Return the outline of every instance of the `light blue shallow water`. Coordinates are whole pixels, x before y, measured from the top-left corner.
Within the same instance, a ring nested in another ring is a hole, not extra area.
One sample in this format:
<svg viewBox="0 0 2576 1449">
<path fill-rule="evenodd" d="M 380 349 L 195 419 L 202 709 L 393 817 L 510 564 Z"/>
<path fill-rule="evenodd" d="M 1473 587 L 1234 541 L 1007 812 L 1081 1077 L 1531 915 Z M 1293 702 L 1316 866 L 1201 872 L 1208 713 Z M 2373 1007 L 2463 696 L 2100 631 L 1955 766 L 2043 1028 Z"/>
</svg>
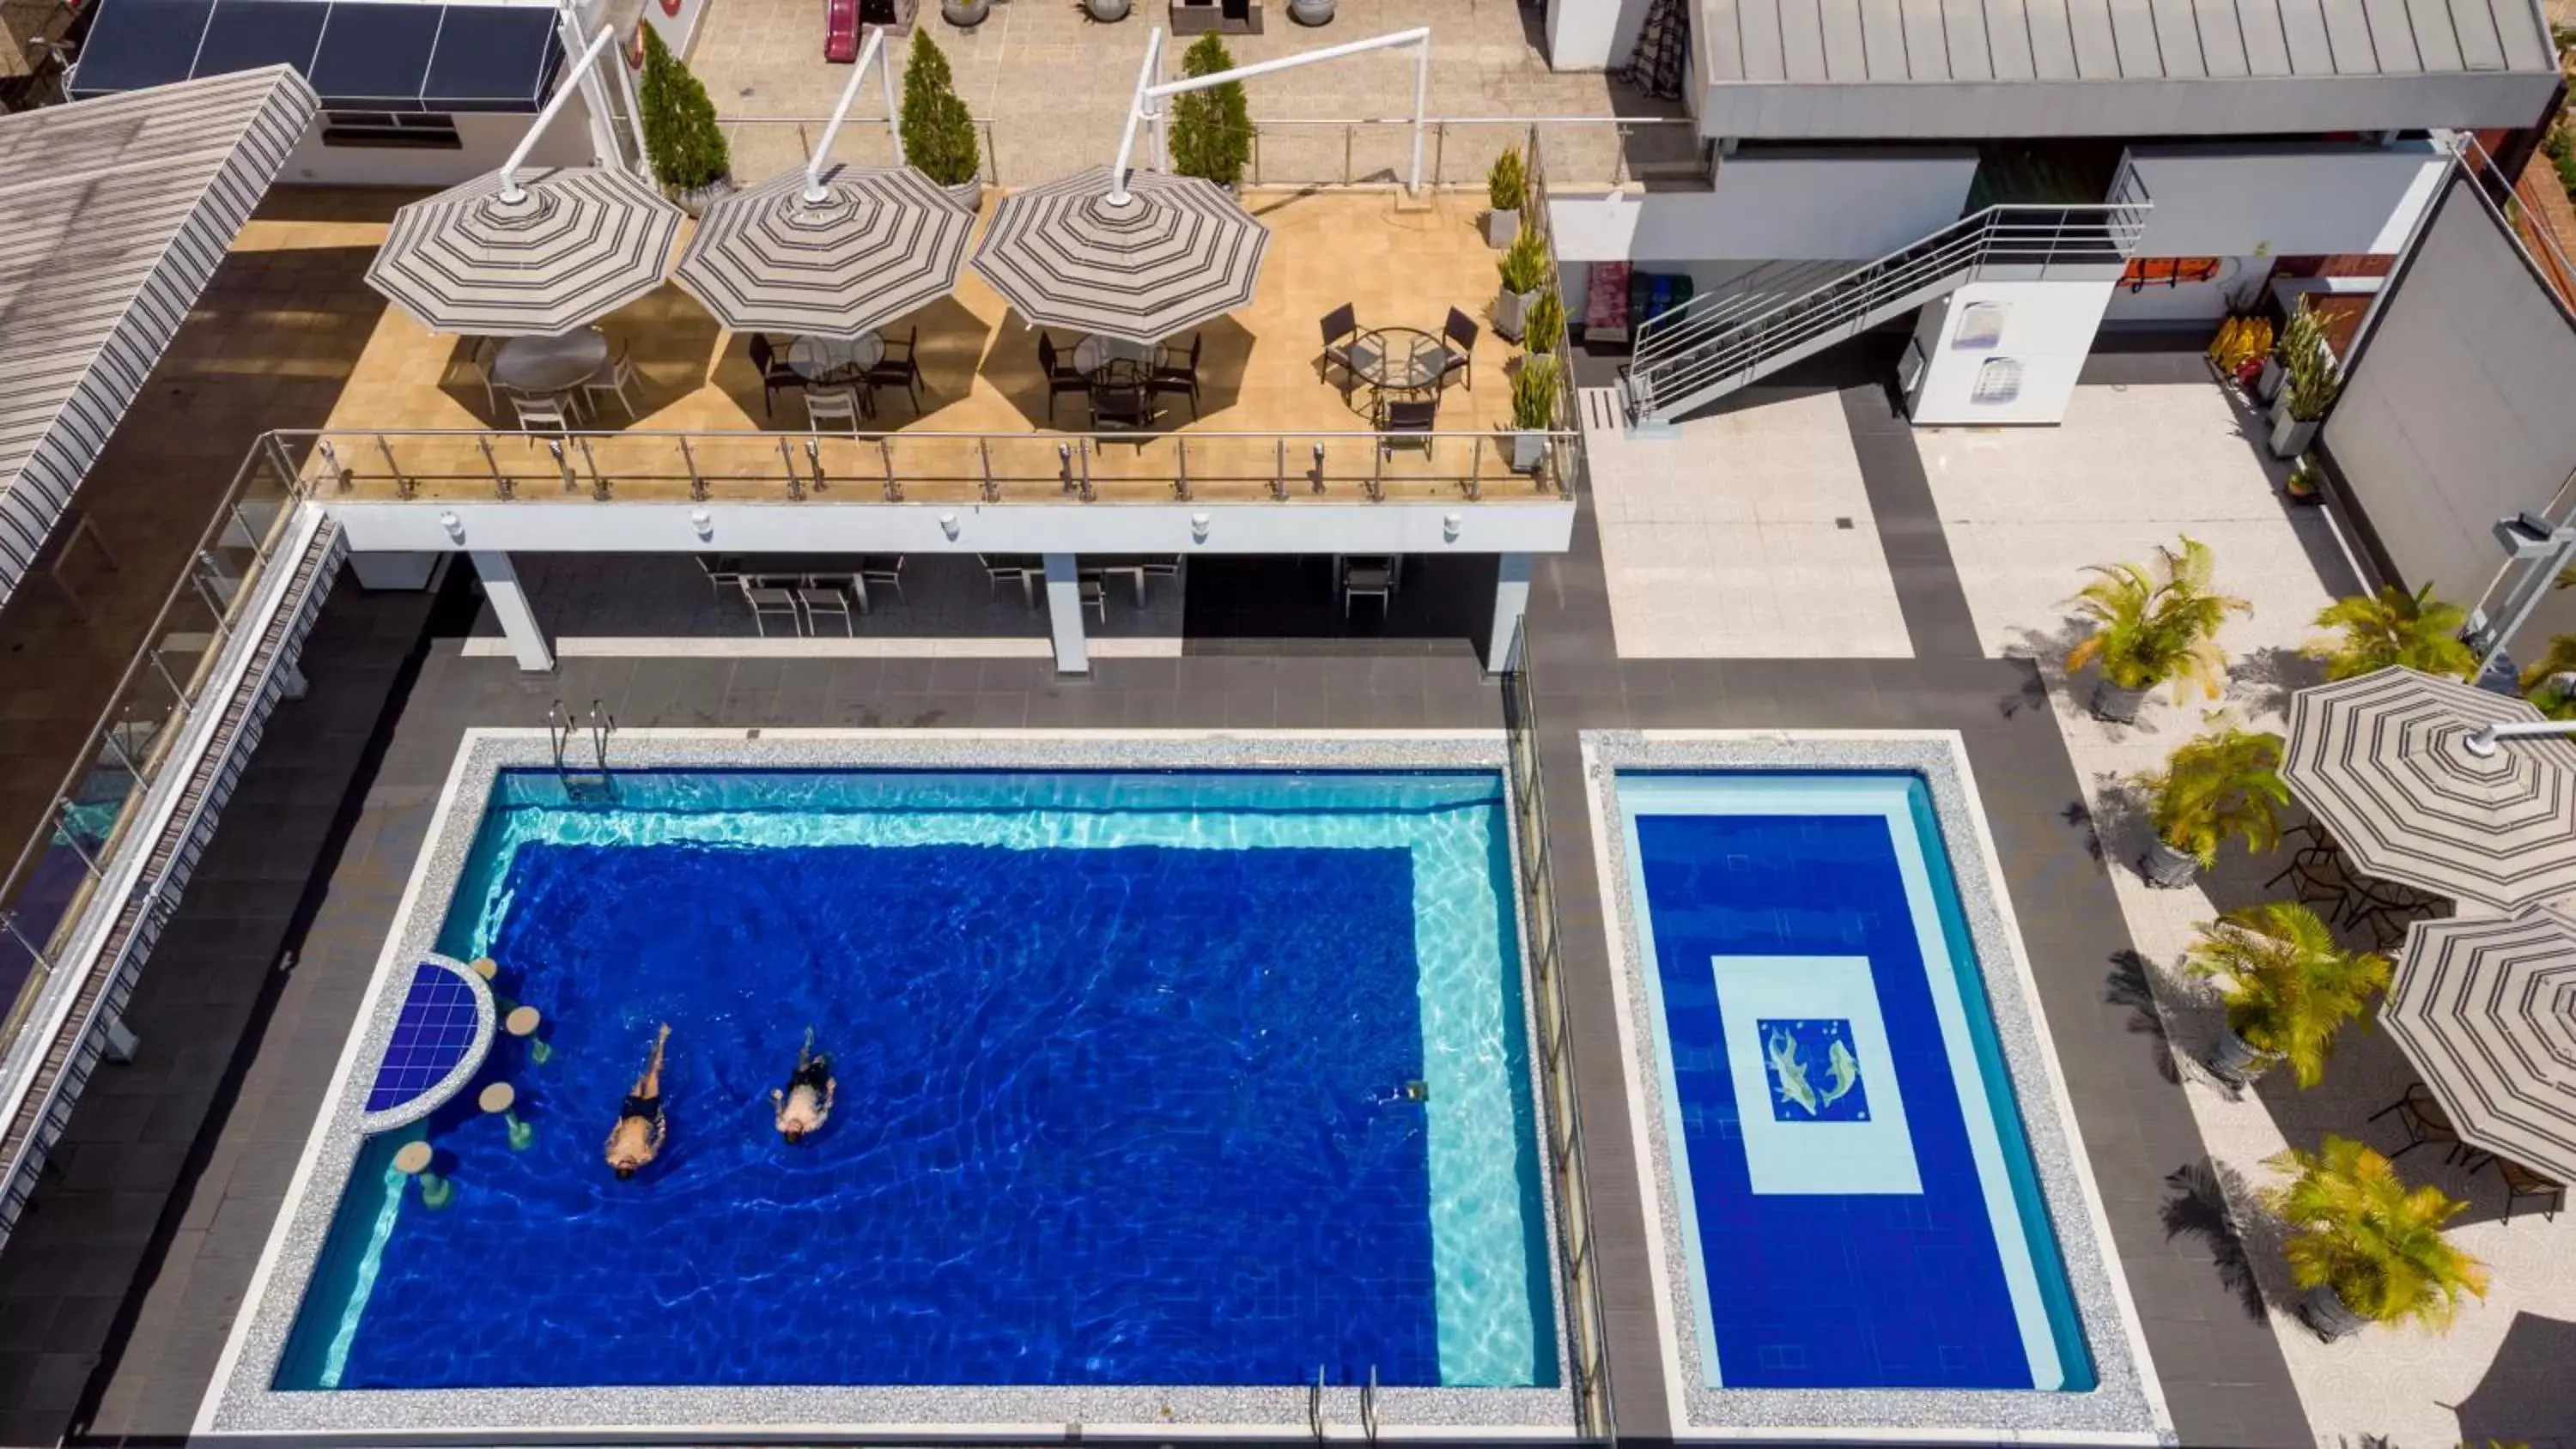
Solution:
<svg viewBox="0 0 2576 1449">
<path fill-rule="evenodd" d="M 502 1386 L 577 1383 L 1267 1383 L 1380 1369 L 1386 1383 L 1553 1384 L 1554 1338 L 1499 781 L 1487 775 L 701 773 L 621 775 L 613 808 L 571 804 L 548 774 L 503 775 L 438 943 L 450 955 L 500 959 L 505 990 L 547 1013 L 555 1060 L 497 1059 L 538 1133 L 521 1153 L 492 1120 L 451 1112 L 420 1128 L 453 1170 L 457 1201 L 430 1215 L 387 1169 L 391 1140 L 362 1154 L 279 1380 L 282 1387 Z M 633 1184 L 608 1179 L 595 1142 L 654 1021 L 680 1016 L 671 1069 L 675 1147 Z M 843 1083 L 832 1128 L 791 1154 L 767 1131 L 765 1091 L 802 1022 L 820 1019 Z M 442 1287 L 550 1251 L 573 1263 L 609 1247 L 627 1256 L 621 1277 L 565 1268 L 503 1320 Z M 582 1320 L 620 1322 L 614 1353 L 581 1352 Z"/>
</svg>

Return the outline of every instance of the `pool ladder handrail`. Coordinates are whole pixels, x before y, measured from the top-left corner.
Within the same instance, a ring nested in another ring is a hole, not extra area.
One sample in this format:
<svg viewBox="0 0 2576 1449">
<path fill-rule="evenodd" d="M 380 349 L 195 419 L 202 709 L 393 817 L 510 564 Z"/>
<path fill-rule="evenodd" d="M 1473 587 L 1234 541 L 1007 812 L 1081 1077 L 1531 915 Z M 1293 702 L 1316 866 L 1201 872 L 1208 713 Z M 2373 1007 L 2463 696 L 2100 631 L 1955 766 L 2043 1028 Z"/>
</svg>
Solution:
<svg viewBox="0 0 2576 1449">
<path fill-rule="evenodd" d="M 1326 1439 L 1326 1428 L 1322 1414 L 1322 1400 L 1325 1382 L 1325 1367 L 1319 1364 L 1314 1381 L 1309 1391 L 1308 1404 L 1308 1413 L 1310 1428 L 1316 1442 L 1321 1443 Z"/>
<path fill-rule="evenodd" d="M 598 772 L 604 780 L 609 772 L 606 754 L 608 738 L 618 729 L 613 714 L 603 711 L 600 700 L 594 698 L 588 711 L 587 722 Z"/>
<path fill-rule="evenodd" d="M 553 763 L 559 778 L 568 775 L 565 757 L 573 726 L 563 701 L 557 698 L 550 706 L 546 720 Z"/>
<path fill-rule="evenodd" d="M 1378 1382 L 1378 1367 L 1372 1363 L 1361 1397 L 1360 1408 L 1364 1437 L 1367 1443 L 1374 1445 L 1379 1439 L 1379 1422 L 1377 1404 Z"/>
</svg>

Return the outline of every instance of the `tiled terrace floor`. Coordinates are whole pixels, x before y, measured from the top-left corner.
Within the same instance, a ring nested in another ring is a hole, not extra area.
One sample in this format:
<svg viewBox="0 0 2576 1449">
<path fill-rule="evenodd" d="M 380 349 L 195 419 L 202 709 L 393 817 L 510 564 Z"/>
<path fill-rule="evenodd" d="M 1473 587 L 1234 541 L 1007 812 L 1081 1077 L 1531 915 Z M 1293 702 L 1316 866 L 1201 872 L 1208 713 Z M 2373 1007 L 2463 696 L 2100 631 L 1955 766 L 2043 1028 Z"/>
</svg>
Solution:
<svg viewBox="0 0 2576 1449">
<path fill-rule="evenodd" d="M 1350 395 L 1318 377 L 1319 319 L 1341 303 L 1354 304 L 1362 327 L 1403 326 L 1436 333 L 1453 305 L 1484 324 L 1498 281 L 1469 199 L 1443 196 L 1416 210 L 1383 193 L 1341 191 L 1327 194 L 1254 193 L 1248 204 L 1273 235 L 1253 304 L 1199 329 L 1204 400 L 1194 421 L 1185 398 L 1169 398 L 1156 432 L 1191 435 L 1191 475 L 1214 491 L 1235 477 L 1245 492 L 1265 496 L 1280 455 L 1272 438 L 1226 442 L 1210 435 L 1239 431 L 1325 435 L 1369 430 L 1367 390 Z M 897 392 L 881 394 L 879 427 L 896 431 L 896 470 L 922 483 L 912 496 L 973 496 L 983 463 L 974 439 L 932 439 L 934 433 L 989 433 L 997 471 L 1033 483 L 1037 496 L 1060 500 L 1058 439 L 1042 436 L 1050 418 L 1034 333 L 971 268 L 953 295 L 894 325 L 896 336 L 918 323 L 925 399 L 919 418 Z M 639 420 L 630 425 L 612 401 L 593 428 L 744 433 L 738 446 L 692 438 L 692 459 L 719 496 L 781 497 L 784 487 L 778 441 L 754 430 L 806 428 L 801 396 L 782 392 L 769 413 L 743 341 L 721 330 L 692 297 L 668 285 L 602 322 L 613 338 L 631 344 L 643 380 Z M 459 338 L 432 333 L 398 309 L 384 310 L 329 419 L 331 429 L 479 429 L 497 424 Z M 1430 455 L 1402 449 L 1383 465 L 1390 477 L 1455 478 L 1478 464 L 1498 497 L 1506 475 L 1489 437 L 1509 422 L 1511 349 L 1488 330 L 1476 346 L 1470 378 L 1442 394 L 1441 429 L 1487 435 L 1482 453 L 1461 438 Z M 491 466 L 470 439 L 403 441 L 397 454 L 425 497 L 492 495 Z M 593 444 L 622 496 L 686 496 L 690 467 L 669 438 Z M 1169 497 L 1175 458 L 1168 441 L 1100 448 L 1089 465 L 1108 493 L 1125 477 L 1136 497 Z M 1293 482 L 1312 470 L 1311 444 L 1327 444 L 1326 490 L 1350 488 L 1379 467 L 1364 439 L 1299 436 L 1286 447 Z M 553 463 L 531 446 L 504 445 L 499 460 L 530 491 L 560 487 Z M 392 487 L 379 450 L 364 438 L 334 443 L 362 491 Z M 843 443 L 833 476 L 881 477 L 877 448 Z M 1068 430 L 1086 422 L 1080 396 L 1058 398 L 1058 418 Z"/>
</svg>

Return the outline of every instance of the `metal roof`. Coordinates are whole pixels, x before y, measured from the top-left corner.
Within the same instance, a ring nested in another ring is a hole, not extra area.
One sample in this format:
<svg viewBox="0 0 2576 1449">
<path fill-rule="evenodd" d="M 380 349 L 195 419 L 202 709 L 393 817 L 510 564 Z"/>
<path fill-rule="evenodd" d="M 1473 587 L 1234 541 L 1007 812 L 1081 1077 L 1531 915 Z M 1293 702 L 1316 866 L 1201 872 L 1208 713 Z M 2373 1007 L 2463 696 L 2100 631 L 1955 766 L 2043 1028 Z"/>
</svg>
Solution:
<svg viewBox="0 0 2576 1449">
<path fill-rule="evenodd" d="M 2533 0 L 1695 0 L 1694 49 L 1705 134 L 1751 138 L 2137 136 L 2521 126 L 2535 123 L 2559 80 L 2552 48 Z"/>
<path fill-rule="evenodd" d="M 13 592 L 38 549 L 313 115 L 315 95 L 291 67 L 277 67 L 0 116 L 0 602 Z"/>
</svg>

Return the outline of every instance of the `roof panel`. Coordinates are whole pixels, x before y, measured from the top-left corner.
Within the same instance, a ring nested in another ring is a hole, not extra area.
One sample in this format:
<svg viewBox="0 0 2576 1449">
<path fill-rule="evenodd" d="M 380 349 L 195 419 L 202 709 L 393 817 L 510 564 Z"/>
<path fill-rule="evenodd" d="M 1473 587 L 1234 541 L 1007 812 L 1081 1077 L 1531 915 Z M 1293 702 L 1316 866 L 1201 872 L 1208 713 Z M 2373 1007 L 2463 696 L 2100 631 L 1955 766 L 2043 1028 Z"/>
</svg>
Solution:
<svg viewBox="0 0 2576 1449">
<path fill-rule="evenodd" d="M 2118 50 L 2111 19 L 2110 0 L 2064 0 L 2075 57 L 2077 78 L 2089 80 L 2117 78 L 2120 74 Z"/>
<path fill-rule="evenodd" d="M 2507 68 L 2518 71 L 2557 69 L 2553 46 L 2544 42 L 2534 8 L 2528 3 L 2515 3 L 2511 0 L 2482 0 L 2499 33 Z M 2455 4 L 2464 8 L 2479 5 L 2481 0 L 2454 0 Z"/>
<path fill-rule="evenodd" d="M 2111 28 L 2117 56 L 2117 76 L 2132 79 L 2151 79 L 2164 75 L 2163 64 L 2154 19 L 2153 0 L 2108 0 Z"/>
<path fill-rule="evenodd" d="M 1950 74 L 1956 80 L 1985 80 L 1993 78 L 1995 71 L 1987 34 L 1982 0 L 1945 0 L 1940 8 L 1946 35 Z"/>
<path fill-rule="evenodd" d="M 2350 75 L 2375 74 L 2379 68 L 2377 53 L 2372 43 L 2371 28 L 2361 0 L 2321 0 L 2335 72 Z"/>
<path fill-rule="evenodd" d="M 547 83 L 561 58 L 556 15 L 551 11 L 530 7 L 450 6 L 446 10 L 424 81 L 422 102 L 428 109 L 449 111 L 528 110 L 543 104 Z"/>
<path fill-rule="evenodd" d="M 1822 30 L 1827 78 L 1835 82 L 1854 83 L 1866 79 L 1868 72 L 1861 18 L 1862 0 L 1820 0 L 1819 15 Z"/>
<path fill-rule="evenodd" d="M 1900 31 L 1905 49 L 1906 77 L 1918 81 L 1938 81 L 1952 78 L 1952 70 L 1939 0 L 1904 0 L 1900 5 Z"/>
<path fill-rule="evenodd" d="M 2179 78 L 2197 78 L 2206 74 L 2192 0 L 2150 0 L 2150 12 L 2154 20 L 2161 70 L 2164 75 Z"/>
<path fill-rule="evenodd" d="M 2008 80 L 2029 80 L 2038 73 L 2035 66 L 2032 29 L 2024 0 L 1985 0 L 1984 12 L 1989 51 L 1996 78 Z"/>
<path fill-rule="evenodd" d="M 1737 10 L 1742 61 L 1747 80 L 1776 81 L 1785 79 L 1779 6 L 1789 0 L 1739 0 Z"/>
<path fill-rule="evenodd" d="M 78 98 L 173 83 L 189 78 L 215 0 L 116 0 L 98 11 L 72 77 L 71 93 Z"/>
<path fill-rule="evenodd" d="M 197 56 L 194 73 L 201 76 L 221 75 L 283 62 L 309 74 L 330 7 L 307 0 L 219 0 Z"/>
<path fill-rule="evenodd" d="M 437 6 L 394 3 L 333 3 L 310 78 L 325 107 L 418 110 L 429 61 L 446 10 Z"/>
<path fill-rule="evenodd" d="M 1712 80 L 1721 81 L 1741 80 L 1745 77 L 1739 13 L 1739 0 L 1703 0 L 1703 9 L 1698 17 L 1705 43 Z M 1749 3 L 1766 4 L 1772 0 L 1749 0 Z"/>
<path fill-rule="evenodd" d="M 2496 17 L 2487 5 L 2469 0 L 2460 0 L 2452 8 L 2455 36 L 2459 44 L 2464 68 L 2470 70 L 2500 70 L 2505 68 L 2504 52 Z"/>
<path fill-rule="evenodd" d="M 2452 18 L 2452 6 L 2445 0 L 2405 0 L 2413 39 L 2423 70 L 2445 72 L 2463 69 L 2461 49 Z"/>
<path fill-rule="evenodd" d="M 1901 81 L 1909 78 L 1904 23 L 1899 0 L 1859 0 L 1868 79 L 1875 81 Z"/>
<path fill-rule="evenodd" d="M 1835 0 L 1780 0 L 1779 18 L 1784 69 L 1787 78 L 1794 81 L 1819 82 L 1829 78 L 1825 56 L 1821 5 L 1833 4 Z"/>
<path fill-rule="evenodd" d="M 2071 80 L 2079 77 L 2076 43 L 2070 26 L 2067 0 L 2024 0 L 2024 11 L 2029 30 L 2034 78 L 2045 80 Z"/>
<path fill-rule="evenodd" d="M 2233 0 L 2193 0 L 2193 9 L 2204 68 L 2212 77 L 2238 77 L 2248 74 L 2246 47 L 2242 32 L 2239 9 Z"/>
<path fill-rule="evenodd" d="M 2423 68 L 2413 39 L 2413 22 L 2405 0 L 2362 0 L 2363 12 L 2368 23 L 2378 70 L 2383 73 L 2420 73 Z"/>
<path fill-rule="evenodd" d="M 2335 68 L 2333 49 L 2324 12 L 2324 0 L 2277 0 L 2278 10 L 2283 22 L 2285 42 L 2293 74 L 2304 76 L 2333 75 Z"/>
<path fill-rule="evenodd" d="M 2257 76 L 2285 76 L 2291 73 L 2290 52 L 2278 4 L 2258 4 L 2246 0 L 2238 6 L 2238 33 L 2242 40 L 2249 74 Z"/>
</svg>

